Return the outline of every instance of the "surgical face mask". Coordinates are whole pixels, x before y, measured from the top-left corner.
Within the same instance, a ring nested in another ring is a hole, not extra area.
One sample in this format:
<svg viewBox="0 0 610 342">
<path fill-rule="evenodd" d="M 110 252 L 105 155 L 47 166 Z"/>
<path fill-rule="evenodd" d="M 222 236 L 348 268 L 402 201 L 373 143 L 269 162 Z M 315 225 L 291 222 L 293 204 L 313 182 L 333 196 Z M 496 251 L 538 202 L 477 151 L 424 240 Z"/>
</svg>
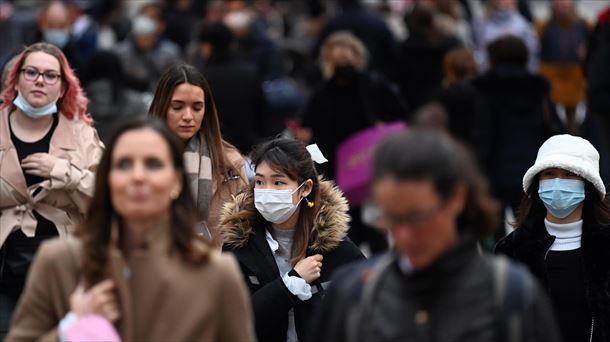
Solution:
<svg viewBox="0 0 610 342">
<path fill-rule="evenodd" d="M 156 33 L 157 29 L 157 24 L 154 19 L 144 15 L 140 15 L 133 19 L 132 26 L 132 31 L 135 36 L 144 37 L 151 36 Z"/>
<path fill-rule="evenodd" d="M 293 204 L 292 201 L 293 194 L 299 190 L 304 183 L 303 183 L 293 191 L 289 190 L 261 189 L 254 188 L 255 207 L 264 218 L 268 221 L 277 224 L 285 223 L 292 215 L 295 211 L 303 198 L 302 196 L 297 204 Z"/>
<path fill-rule="evenodd" d="M 46 105 L 38 108 L 32 106 L 28 103 L 26 99 L 22 97 L 20 92 L 12 103 L 29 117 L 35 119 L 53 114 L 57 112 L 57 108 L 56 104 L 57 100 L 53 101 Z"/>
<path fill-rule="evenodd" d="M 43 40 L 61 49 L 63 49 L 67 44 L 69 40 L 70 36 L 68 31 L 61 30 L 57 29 L 50 29 L 43 32 Z"/>
<path fill-rule="evenodd" d="M 552 215 L 560 219 L 562 219 L 570 215 L 580 204 L 585 199 L 584 180 L 554 178 L 554 179 L 541 180 L 539 184 L 539 196 L 547 209 Z"/>
</svg>

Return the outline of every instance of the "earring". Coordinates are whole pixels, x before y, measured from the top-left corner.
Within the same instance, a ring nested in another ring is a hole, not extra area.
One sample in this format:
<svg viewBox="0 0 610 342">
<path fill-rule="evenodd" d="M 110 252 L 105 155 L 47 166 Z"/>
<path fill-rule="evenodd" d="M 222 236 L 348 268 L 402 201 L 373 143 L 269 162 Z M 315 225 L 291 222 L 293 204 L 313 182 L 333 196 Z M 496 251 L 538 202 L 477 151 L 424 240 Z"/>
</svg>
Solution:
<svg viewBox="0 0 610 342">
<path fill-rule="evenodd" d="M 305 196 L 305 200 L 306 202 L 308 207 L 310 208 L 314 207 L 315 203 L 313 201 L 309 201 Z"/>
<path fill-rule="evenodd" d="M 180 193 L 177 191 L 173 191 L 170 193 L 170 197 L 172 200 L 176 200 L 179 196 Z"/>
</svg>

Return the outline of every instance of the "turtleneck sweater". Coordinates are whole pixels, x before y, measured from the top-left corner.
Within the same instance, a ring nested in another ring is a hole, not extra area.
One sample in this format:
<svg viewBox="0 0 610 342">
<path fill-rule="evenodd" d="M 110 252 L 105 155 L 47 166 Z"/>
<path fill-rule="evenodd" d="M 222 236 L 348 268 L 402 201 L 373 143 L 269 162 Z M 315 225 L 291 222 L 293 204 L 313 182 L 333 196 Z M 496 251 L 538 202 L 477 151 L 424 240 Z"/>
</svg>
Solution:
<svg viewBox="0 0 610 342">
<path fill-rule="evenodd" d="M 565 251 L 579 249 L 581 245 L 581 240 L 583 221 L 581 220 L 572 223 L 560 224 L 550 222 L 545 217 L 544 223 L 547 231 L 551 236 L 555 236 L 556 238 L 550 249 L 552 251 Z"/>
</svg>

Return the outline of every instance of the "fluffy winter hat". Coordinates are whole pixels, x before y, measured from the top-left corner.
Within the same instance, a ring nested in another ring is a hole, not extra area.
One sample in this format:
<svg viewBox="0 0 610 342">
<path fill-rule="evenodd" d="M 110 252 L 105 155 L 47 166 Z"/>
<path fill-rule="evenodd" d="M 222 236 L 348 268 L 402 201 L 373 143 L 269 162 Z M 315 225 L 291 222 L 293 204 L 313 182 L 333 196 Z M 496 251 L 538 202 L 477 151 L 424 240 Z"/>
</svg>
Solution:
<svg viewBox="0 0 610 342">
<path fill-rule="evenodd" d="M 558 168 L 569 171 L 583 178 L 592 183 L 601 196 L 605 198 L 606 189 L 599 173 L 599 152 L 592 146 L 590 142 L 580 137 L 574 136 L 567 134 L 553 136 L 543 143 L 538 152 L 535 164 L 527 170 L 523 178 L 523 190 L 527 190 L 538 173 L 549 168 Z"/>
</svg>

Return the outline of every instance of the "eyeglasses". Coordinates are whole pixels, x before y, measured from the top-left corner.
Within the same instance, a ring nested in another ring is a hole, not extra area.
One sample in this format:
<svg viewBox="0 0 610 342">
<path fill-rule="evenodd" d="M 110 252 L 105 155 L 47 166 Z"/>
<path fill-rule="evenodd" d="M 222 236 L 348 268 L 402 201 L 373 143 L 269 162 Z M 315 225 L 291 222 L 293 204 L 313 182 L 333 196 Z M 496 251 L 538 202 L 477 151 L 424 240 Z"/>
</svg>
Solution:
<svg viewBox="0 0 610 342">
<path fill-rule="evenodd" d="M 54 85 L 61 78 L 61 74 L 57 72 L 49 70 L 44 72 L 41 72 L 37 69 L 33 67 L 27 67 L 20 70 L 23 74 L 26 81 L 36 81 L 41 74 L 45 84 L 50 85 Z"/>
<path fill-rule="evenodd" d="M 389 217 L 382 214 L 381 219 L 390 227 L 404 227 L 404 226 L 416 228 L 423 225 L 433 218 L 440 210 L 444 208 L 445 203 L 440 203 L 432 208 L 424 211 L 412 213 L 403 217 Z"/>
</svg>

